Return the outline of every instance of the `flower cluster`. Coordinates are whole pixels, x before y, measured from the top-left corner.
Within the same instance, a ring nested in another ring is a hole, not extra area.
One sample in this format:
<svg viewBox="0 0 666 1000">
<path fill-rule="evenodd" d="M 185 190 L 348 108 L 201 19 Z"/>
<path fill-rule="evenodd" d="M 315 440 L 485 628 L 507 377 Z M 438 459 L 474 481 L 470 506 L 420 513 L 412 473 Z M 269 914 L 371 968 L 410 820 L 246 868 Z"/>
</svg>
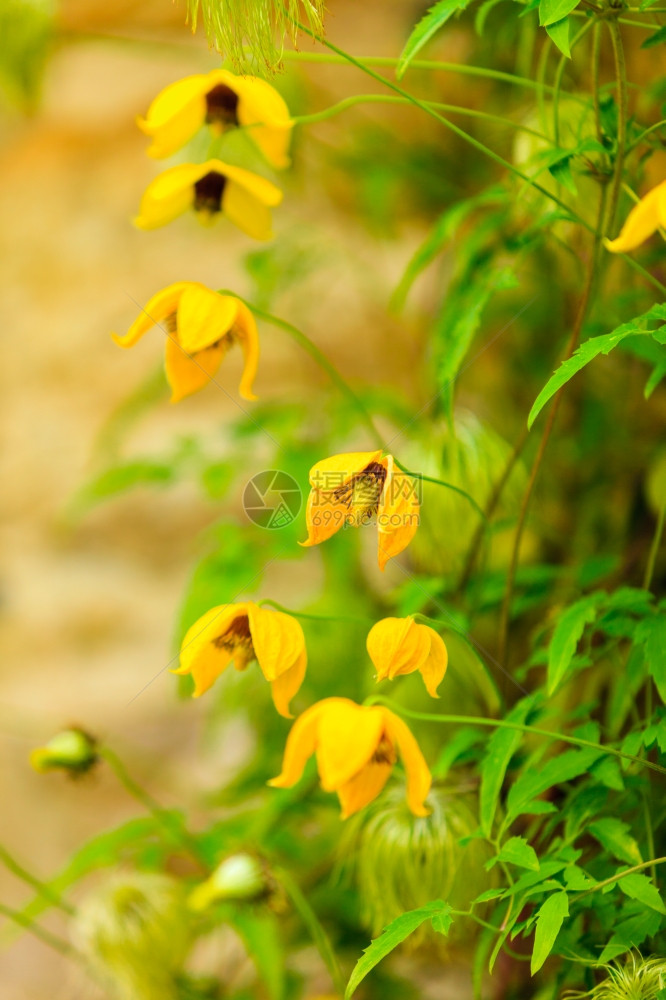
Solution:
<svg viewBox="0 0 666 1000">
<path fill-rule="evenodd" d="M 357 704 L 345 698 L 329 697 L 311 706 L 295 721 L 287 742 L 282 773 L 269 784 L 286 788 L 299 781 L 309 756 L 315 755 L 323 789 L 337 792 L 345 819 L 379 795 L 400 756 L 407 774 L 407 802 L 414 815 L 428 815 L 425 803 L 431 784 L 430 771 L 406 723 L 385 707 Z M 253 388 L 259 357 L 259 336 L 252 312 L 239 297 L 214 291 L 195 281 L 179 281 L 155 294 L 124 336 L 113 337 L 124 348 L 133 347 L 153 325 L 165 332 L 165 369 L 173 403 L 185 398 L 213 380 L 230 346 L 239 345 L 245 361 L 238 393 L 247 400 L 255 399 Z M 206 126 L 215 138 L 231 128 L 241 128 L 272 167 L 286 168 L 292 124 L 286 104 L 271 85 L 254 77 L 239 77 L 223 69 L 182 79 L 159 93 L 138 125 L 151 140 L 148 154 L 157 158 L 170 156 Z M 289 719 L 291 702 L 303 683 L 307 666 L 306 640 L 299 622 L 289 614 L 248 601 L 213 607 L 190 627 L 183 640 L 177 674 L 192 677 L 194 698 L 206 693 L 230 665 L 243 672 L 254 660 L 270 685 L 276 712 Z M 319 462 L 311 469 L 305 547 L 322 543 L 346 525 L 377 524 L 379 568 L 405 549 L 418 529 L 420 502 L 418 479 L 401 470 L 392 455 L 380 451 L 339 454 Z M 282 192 L 268 179 L 215 157 L 200 164 L 182 163 L 161 173 L 144 192 L 136 224 L 145 230 L 163 225 L 191 208 L 204 223 L 222 214 L 253 238 L 267 239 L 272 236 L 270 209 L 280 203 Z M 372 627 L 366 644 L 379 681 L 419 671 L 433 698 L 448 666 L 446 645 L 435 631 L 409 617 L 383 619 Z"/>
</svg>

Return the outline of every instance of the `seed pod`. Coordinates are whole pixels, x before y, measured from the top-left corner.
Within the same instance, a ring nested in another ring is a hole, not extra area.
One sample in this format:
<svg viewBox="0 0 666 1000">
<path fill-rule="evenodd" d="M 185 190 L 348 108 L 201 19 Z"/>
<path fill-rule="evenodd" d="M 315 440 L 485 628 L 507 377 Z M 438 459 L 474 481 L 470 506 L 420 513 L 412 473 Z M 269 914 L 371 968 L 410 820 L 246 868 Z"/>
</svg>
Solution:
<svg viewBox="0 0 666 1000">
<path fill-rule="evenodd" d="M 53 770 L 62 770 L 73 776 L 79 776 L 87 772 L 94 766 L 98 759 L 95 739 L 80 728 L 73 727 L 62 731 L 55 736 L 43 747 L 33 749 L 30 754 L 30 763 L 35 770 L 42 773 Z"/>
<path fill-rule="evenodd" d="M 604 967 L 608 975 L 589 991 L 582 992 L 568 991 L 564 997 L 597 1000 L 658 1000 L 666 988 L 666 960 L 657 958 L 644 959 L 639 953 L 632 952 L 628 961 L 622 966 L 618 961 Z"/>
<path fill-rule="evenodd" d="M 178 989 L 175 980 L 188 951 L 191 939 L 188 916 L 180 883 L 167 875 L 142 873 L 124 873 L 111 877 L 82 903 L 74 920 L 71 937 L 87 961 L 91 972 L 104 986 L 113 1000 L 178 1000 Z"/>
<path fill-rule="evenodd" d="M 268 873 L 258 858 L 248 853 L 239 853 L 224 859 L 207 880 L 196 887 L 189 896 L 187 902 L 189 908 L 194 911 L 202 911 L 215 902 L 226 901 L 253 902 L 265 897 L 270 890 Z"/>
</svg>

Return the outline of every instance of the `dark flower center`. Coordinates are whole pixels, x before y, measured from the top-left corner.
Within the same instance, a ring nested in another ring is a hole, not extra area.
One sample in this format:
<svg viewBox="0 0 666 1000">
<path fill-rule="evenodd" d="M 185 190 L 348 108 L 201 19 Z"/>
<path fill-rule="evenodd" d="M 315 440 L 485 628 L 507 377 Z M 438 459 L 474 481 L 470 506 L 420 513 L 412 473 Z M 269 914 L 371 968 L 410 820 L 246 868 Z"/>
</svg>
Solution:
<svg viewBox="0 0 666 1000">
<path fill-rule="evenodd" d="M 379 502 L 386 478 L 387 470 L 379 462 L 372 462 L 360 473 L 332 492 L 336 502 L 345 504 L 349 511 L 347 517 L 349 522 L 359 526 L 371 522 L 377 513 Z"/>
<path fill-rule="evenodd" d="M 194 201 L 193 206 L 196 211 L 216 213 L 221 211 L 222 199 L 226 178 L 221 174 L 215 171 L 211 171 L 194 184 Z"/>
<path fill-rule="evenodd" d="M 398 759 L 393 746 L 386 736 L 383 735 L 371 759 L 373 763 L 378 763 L 394 765 Z"/>
<path fill-rule="evenodd" d="M 223 84 L 216 86 L 206 94 L 206 124 L 220 124 L 224 126 L 238 125 L 237 109 L 238 103 L 238 95 L 230 88 Z"/>
<path fill-rule="evenodd" d="M 213 640 L 213 645 L 230 653 L 236 654 L 235 661 L 236 669 L 243 670 L 255 658 L 255 654 L 247 615 L 241 615 L 233 620 L 224 633 Z"/>
</svg>

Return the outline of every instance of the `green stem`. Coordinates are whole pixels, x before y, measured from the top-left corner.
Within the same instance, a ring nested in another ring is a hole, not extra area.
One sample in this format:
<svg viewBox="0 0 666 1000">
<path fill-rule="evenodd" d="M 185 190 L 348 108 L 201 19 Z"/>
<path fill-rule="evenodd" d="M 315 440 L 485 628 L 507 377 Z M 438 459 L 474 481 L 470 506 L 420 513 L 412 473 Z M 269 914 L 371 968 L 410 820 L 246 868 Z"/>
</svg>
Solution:
<svg viewBox="0 0 666 1000">
<path fill-rule="evenodd" d="M 559 128 L 559 104 L 562 81 L 565 69 L 570 62 L 566 56 L 562 55 L 558 64 L 554 83 L 553 110 L 554 142 L 556 146 L 559 146 L 560 131 Z M 595 21 L 588 19 L 571 41 L 570 47 L 572 51 L 577 44 L 594 25 Z"/>
<path fill-rule="evenodd" d="M 464 497 L 473 507 L 483 521 L 486 521 L 486 515 L 482 509 L 470 494 L 461 488 L 449 482 L 417 472 L 411 471 L 405 467 L 394 458 L 395 463 L 405 474 L 417 479 L 443 487 L 453 491 Z"/>
<path fill-rule="evenodd" d="M 666 503 L 663 503 L 659 513 L 655 531 L 650 549 L 643 582 L 643 590 L 650 590 L 651 586 L 657 557 L 661 542 L 664 527 L 666 512 Z"/>
<path fill-rule="evenodd" d="M 652 859 L 629 868 L 615 875 L 597 883 L 594 887 L 583 892 L 574 897 L 572 901 L 577 901 L 608 886 L 620 881 L 628 875 L 642 871 L 647 868 L 656 866 L 666 862 L 666 857 L 661 857 Z"/>
<path fill-rule="evenodd" d="M 98 751 L 100 757 L 105 760 L 125 790 L 143 806 L 149 814 L 153 816 L 164 831 L 168 839 L 176 846 L 187 851 L 201 865 L 208 871 L 208 866 L 202 857 L 198 845 L 193 837 L 179 827 L 175 827 L 169 813 L 147 792 L 133 779 L 118 756 L 109 747 L 101 747 Z"/>
<path fill-rule="evenodd" d="M 297 618 L 316 621 L 344 621 L 359 624 L 365 624 L 373 619 L 334 615 L 325 615 L 301 612 L 289 608 L 271 599 L 263 599 L 257 602 L 260 607 L 267 605 L 272 607 L 279 611 L 290 615 Z"/>
<path fill-rule="evenodd" d="M 613 48 L 615 67 L 618 117 L 617 122 L 617 143 L 615 157 L 613 178 L 611 184 L 604 228 L 604 234 L 608 236 L 612 232 L 621 189 L 624 165 L 628 112 L 627 79 L 624 51 L 620 29 L 615 20 L 608 20 L 608 26 Z"/>
<path fill-rule="evenodd" d="M 332 945 L 324 928 L 312 907 L 296 882 L 283 868 L 274 872 L 278 880 L 283 886 L 293 905 L 310 933 L 315 944 L 322 958 L 328 969 L 336 991 L 340 997 L 344 997 L 345 991 L 345 981 Z"/>
<path fill-rule="evenodd" d="M 616 749 L 610 746 L 533 726 L 484 717 L 444 714 L 431 714 L 410 710 L 396 704 L 391 700 L 383 696 L 371 696 L 364 701 L 365 705 L 381 704 L 395 712 L 396 714 L 421 721 L 448 724 L 465 724 L 510 729 L 545 737 L 577 746 L 599 750 L 607 754 L 636 763 L 662 774 L 666 774 L 666 769 L 650 761 Z"/>
<path fill-rule="evenodd" d="M 69 915 L 73 915 L 76 911 L 74 907 L 65 901 L 46 884 L 33 875 L 19 864 L 4 846 L 0 843 L 0 860 L 6 867 L 10 871 L 20 879 L 32 887 L 41 897 L 52 905 L 59 908 Z"/>
<path fill-rule="evenodd" d="M 341 100 L 328 108 L 310 114 L 293 117 L 292 121 L 297 125 L 307 125 L 326 120 L 357 105 L 366 103 L 397 104 L 403 105 L 409 103 L 406 98 L 397 96 L 371 94 L 353 96 Z M 444 104 L 439 102 L 426 101 L 428 106 L 440 111 L 459 114 L 508 126 L 527 133 L 547 142 L 551 142 L 547 136 L 528 126 L 505 117 L 457 105 Z"/>
<path fill-rule="evenodd" d="M 378 446 L 382 448 L 384 442 L 374 424 L 372 417 L 362 401 L 323 353 L 305 334 L 292 324 L 257 307 L 234 292 L 226 289 L 219 289 L 219 294 L 233 296 L 241 301 L 258 317 L 285 331 L 327 374 L 331 380 L 353 406 Z"/>
<path fill-rule="evenodd" d="M 456 63 L 427 60 L 412 60 L 410 68 L 452 73 L 491 79 L 529 89 L 537 89 L 540 85 L 532 79 L 492 69 Z M 334 54 L 285 51 L 282 55 L 288 60 L 326 64 L 344 64 L 350 61 L 346 55 L 329 44 Z M 400 60 L 392 57 L 359 56 L 353 61 L 364 66 L 396 67 Z M 323 40 L 303 27 L 303 30 L 315 40 L 325 44 Z M 577 102 L 584 103 L 584 99 L 576 97 Z M 553 91 L 553 87 L 545 86 L 546 90 Z"/>
<path fill-rule="evenodd" d="M 31 921 L 29 918 L 19 911 L 13 910 L 0 902 L 0 913 L 41 940 L 41 941 L 61 954 L 72 958 L 75 954 L 71 947 L 67 942 Z"/>
</svg>

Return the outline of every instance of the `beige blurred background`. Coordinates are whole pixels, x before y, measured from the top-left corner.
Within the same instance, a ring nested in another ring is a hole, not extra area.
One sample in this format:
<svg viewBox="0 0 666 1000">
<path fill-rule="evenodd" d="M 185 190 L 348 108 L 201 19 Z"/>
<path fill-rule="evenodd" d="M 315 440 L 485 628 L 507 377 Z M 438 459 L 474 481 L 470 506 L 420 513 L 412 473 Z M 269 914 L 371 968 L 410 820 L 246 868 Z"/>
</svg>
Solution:
<svg viewBox="0 0 666 1000">
<path fill-rule="evenodd" d="M 94 472 L 95 444 L 110 415 L 156 368 L 163 346 L 150 334 L 135 351 L 122 352 L 110 341 L 110 330 L 125 331 L 140 304 L 169 282 L 185 278 L 251 293 L 241 258 L 256 247 L 224 221 L 210 231 L 185 218 L 162 230 L 141 233 L 130 224 L 142 191 L 160 167 L 145 156 L 146 141 L 133 122 L 160 89 L 180 76 L 217 65 L 202 37 L 193 39 L 184 25 L 183 7 L 164 0 L 63 0 L 58 18 L 67 40 L 57 45 L 48 65 L 40 109 L 29 118 L 4 108 L 0 117 L 3 171 L 0 189 L 1 300 L 5 346 L 1 378 L 3 493 L 1 589 L 3 686 L 0 698 L 0 840 L 41 877 L 53 875 L 82 840 L 139 812 L 104 769 L 79 784 L 30 772 L 27 753 L 66 724 L 79 723 L 109 741 L 163 804 L 192 804 L 200 790 L 218 783 L 235 761 L 244 734 L 227 727 L 218 744 L 201 753 L 203 704 L 180 704 L 166 667 L 171 657 L 172 622 L 197 554 L 197 535 L 219 512 L 189 485 L 161 491 L 138 490 L 102 505 L 74 524 L 68 514 L 73 495 Z M 415 361 L 420 351 L 418 324 L 386 319 L 385 301 L 420 233 L 407 228 L 399 245 L 382 245 L 333 204 L 319 181 L 317 144 L 334 144 L 346 126 L 340 118 L 300 140 L 295 169 L 286 179 L 286 202 L 276 215 L 277 236 L 289 231 L 326 248 L 327 268 L 278 302 L 275 311 L 300 323 L 348 377 L 391 381 L 416 398 Z M 219 377 L 229 396 L 213 387 L 172 409 L 164 397 L 130 434 L 129 454 L 159 454 L 181 432 L 216 429 L 235 412 L 239 359 L 232 358 Z M 39 1000 L 97 996 L 93 987 L 27 934 L 0 955 L 0 990 L 3 1000 Z M 414 4 L 335 2 L 330 3 L 329 35 L 358 52 L 395 55 L 413 18 Z M 259 396 L 315 390 L 323 376 L 274 329 L 264 329 Z M 305 92 L 313 109 L 360 89 L 350 72 L 330 67 L 307 67 Z M 18 908 L 31 895 L 21 883 L 0 871 L 1 899 Z M 461 57 L 460 37 L 452 32 L 448 57 Z M 280 593 L 298 596 L 299 585 L 285 579 Z M 388 335 L 394 348 L 388 353 L 380 348 Z M 59 929 L 58 917 L 50 916 L 45 925 Z"/>
</svg>

